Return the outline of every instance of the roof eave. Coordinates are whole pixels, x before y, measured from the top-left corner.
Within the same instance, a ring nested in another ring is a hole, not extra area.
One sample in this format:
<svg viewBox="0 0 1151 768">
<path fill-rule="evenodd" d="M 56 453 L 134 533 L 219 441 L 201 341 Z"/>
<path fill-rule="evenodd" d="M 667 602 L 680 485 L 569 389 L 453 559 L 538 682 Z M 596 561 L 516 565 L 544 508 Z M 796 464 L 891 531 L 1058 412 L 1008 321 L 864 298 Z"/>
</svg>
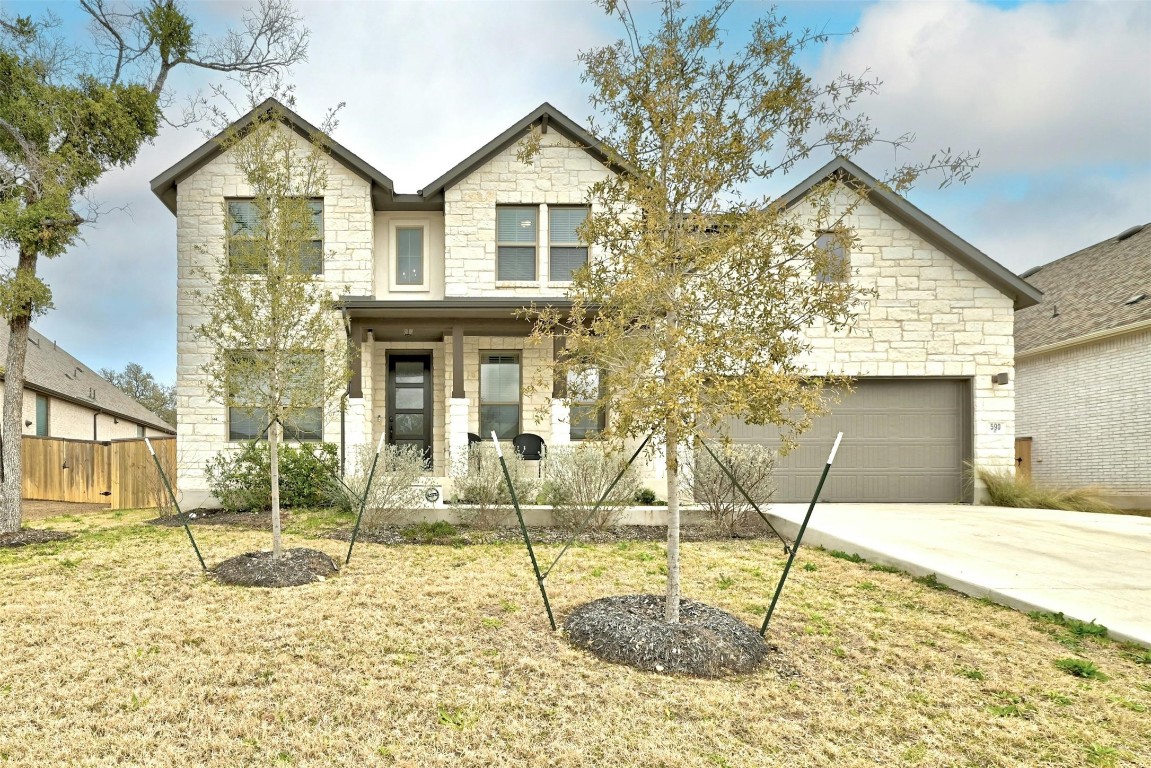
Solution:
<svg viewBox="0 0 1151 768">
<path fill-rule="evenodd" d="M 524 136 L 529 129 L 537 123 L 546 121 L 546 130 L 556 130 L 570 140 L 574 142 L 600 162 L 618 173 L 627 171 L 621 164 L 614 160 L 603 143 L 548 102 L 545 102 L 472 154 L 419 191 L 423 197 L 442 196 L 443 192 L 469 175 L 493 157 Z"/>
<path fill-rule="evenodd" d="M 151 180 L 151 190 L 174 215 L 177 211 L 176 187 L 181 180 L 197 170 L 222 152 L 220 140 L 226 130 L 234 129 L 242 131 L 254 122 L 260 115 L 274 109 L 282 113 L 286 124 L 307 140 L 323 132 L 292 110 L 275 99 L 270 97 L 175 164 Z M 373 203 L 382 202 L 385 195 L 392 195 L 394 187 L 391 179 L 329 136 L 325 136 L 324 144 L 327 150 L 337 161 L 371 183 Z"/>
</svg>

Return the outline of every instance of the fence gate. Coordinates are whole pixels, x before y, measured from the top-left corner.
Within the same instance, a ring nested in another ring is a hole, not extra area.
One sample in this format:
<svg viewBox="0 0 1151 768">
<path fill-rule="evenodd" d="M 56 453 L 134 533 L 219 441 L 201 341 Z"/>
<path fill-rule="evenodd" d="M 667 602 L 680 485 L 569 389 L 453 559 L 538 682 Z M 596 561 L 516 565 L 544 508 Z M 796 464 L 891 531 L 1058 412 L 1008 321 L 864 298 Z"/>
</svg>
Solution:
<svg viewBox="0 0 1151 768">
<path fill-rule="evenodd" d="M 164 502 L 164 491 L 143 439 L 138 438 L 112 441 L 93 441 L 23 436 L 23 495 L 26 499 L 110 504 L 112 509 L 158 507 Z M 172 437 L 152 437 L 151 441 L 166 472 L 174 479 L 176 439 Z"/>
</svg>

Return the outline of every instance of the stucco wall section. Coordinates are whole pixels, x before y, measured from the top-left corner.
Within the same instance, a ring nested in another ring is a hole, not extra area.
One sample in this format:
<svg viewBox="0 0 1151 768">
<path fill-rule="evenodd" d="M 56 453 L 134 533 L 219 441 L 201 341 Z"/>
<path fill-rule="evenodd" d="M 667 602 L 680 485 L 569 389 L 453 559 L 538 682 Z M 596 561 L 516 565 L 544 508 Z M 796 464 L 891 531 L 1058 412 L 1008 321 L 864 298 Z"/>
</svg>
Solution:
<svg viewBox="0 0 1151 768">
<path fill-rule="evenodd" d="M 1017 435 L 1032 438 L 1032 477 L 1038 483 L 1059 486 L 1097 485 L 1117 494 L 1151 495 L 1151 329 L 1038 355 L 1021 357 L 1017 362 Z"/>
<path fill-rule="evenodd" d="M 517 144 L 513 144 L 445 192 L 444 238 L 446 258 L 444 284 L 445 295 L 449 297 L 480 296 L 533 296 L 562 294 L 565 284 L 548 284 L 548 218 L 546 209 L 540 209 L 537 250 L 537 281 L 521 283 L 496 283 L 496 205 L 513 205 L 586 204 L 588 187 L 610 175 L 611 171 L 586 152 L 554 130 L 543 136 L 543 149 L 530 165 L 516 159 Z"/>
<path fill-rule="evenodd" d="M 179 484 L 187 505 L 207 502 L 204 464 L 222 449 L 237 445 L 227 441 L 227 414 L 223 404 L 211 400 L 203 367 L 214 351 L 191 330 L 208 319 L 194 291 L 208 291 L 209 285 L 194 272 L 198 268 L 213 268 L 225 248 L 225 199 L 251 195 L 251 191 L 227 153 L 220 155 L 180 182 L 177 188 L 177 248 L 178 272 L 177 319 L 177 381 Z M 324 280 L 334 294 L 369 295 L 373 292 L 373 220 L 369 182 L 328 157 L 328 183 L 324 193 Z M 339 439 L 339 416 L 330 404 L 325 420 L 325 438 L 336 443 Z M 301 153 L 307 151 L 307 143 L 297 135 Z"/>
<path fill-rule="evenodd" d="M 863 201 L 844 219 L 844 225 L 854 230 L 859 240 L 851 253 L 852 282 L 860 288 L 878 292 L 866 304 L 851 332 L 835 332 L 820 323 L 806 334 L 813 348 L 801 361 L 813 373 L 835 372 L 855 376 L 943 377 L 971 379 L 973 396 L 973 461 L 975 466 L 995 470 L 1014 469 L 1015 408 L 1013 300 L 868 201 Z M 1008 372 L 1012 381 L 1005 385 L 992 384 L 993 373 Z M 844 194 L 838 199 L 841 206 L 857 200 Z"/>
</svg>

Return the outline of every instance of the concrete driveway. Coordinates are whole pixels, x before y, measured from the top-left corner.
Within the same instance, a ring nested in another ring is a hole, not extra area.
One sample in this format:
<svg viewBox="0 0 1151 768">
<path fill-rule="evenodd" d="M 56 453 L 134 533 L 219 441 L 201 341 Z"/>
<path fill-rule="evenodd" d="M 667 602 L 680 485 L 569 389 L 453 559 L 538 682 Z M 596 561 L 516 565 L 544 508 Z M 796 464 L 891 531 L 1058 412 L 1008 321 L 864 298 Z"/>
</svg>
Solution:
<svg viewBox="0 0 1151 768">
<path fill-rule="evenodd" d="M 972 596 L 985 597 L 1020 610 L 1060 612 L 1083 621 L 1093 620 L 1107 627 L 1111 637 L 1151 646 L 1151 518 L 1131 516 L 977 506 L 921 504 L 817 504 L 801 546 L 821 546 L 857 554 L 868 560 L 897 566 L 916 576 L 934 573 L 943 584 Z M 794 537 L 806 511 L 806 504 L 774 504 L 770 513 L 782 534 Z"/>
</svg>

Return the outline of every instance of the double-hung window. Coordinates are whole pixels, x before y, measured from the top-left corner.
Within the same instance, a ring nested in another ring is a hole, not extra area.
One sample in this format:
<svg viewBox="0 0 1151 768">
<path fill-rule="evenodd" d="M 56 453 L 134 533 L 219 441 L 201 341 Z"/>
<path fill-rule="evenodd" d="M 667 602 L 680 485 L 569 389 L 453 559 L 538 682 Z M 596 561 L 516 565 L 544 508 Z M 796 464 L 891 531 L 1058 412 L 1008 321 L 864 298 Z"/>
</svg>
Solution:
<svg viewBox="0 0 1151 768">
<path fill-rule="evenodd" d="M 581 440 L 591 437 L 603 430 L 606 424 L 605 410 L 600 406 L 602 387 L 599 370 L 590 368 L 580 372 L 570 371 L 567 378 L 567 390 L 570 401 L 569 412 L 570 440 Z"/>
<path fill-rule="evenodd" d="M 588 262 L 588 248 L 580 239 L 577 231 L 587 218 L 589 209 L 585 206 L 551 206 L 549 210 L 549 280 L 555 282 L 570 282 L 575 272 Z"/>
<path fill-rule="evenodd" d="M 274 246 L 275 239 L 266 232 L 265 214 L 258 203 L 251 199 L 227 200 L 228 234 L 228 256 L 230 268 L 244 274 L 260 274 L 267 270 L 267 249 Z M 301 201 L 305 209 L 301 214 L 307 218 L 307 230 L 298 237 L 298 262 L 292 267 L 303 274 L 321 274 L 323 266 L 323 239 L 324 223 L 322 199 L 311 199 Z"/>
<path fill-rule="evenodd" d="M 846 282 L 850 277 L 850 259 L 843 232 L 825 231 L 818 234 L 815 244 L 816 281 L 821 283 Z"/>
<path fill-rule="evenodd" d="M 531 281 L 536 279 L 538 223 L 538 208 L 534 206 L 497 206 L 497 281 Z"/>
<path fill-rule="evenodd" d="M 269 421 L 266 405 L 268 388 L 254 364 L 260 352 L 238 350 L 231 353 L 232 361 L 228 377 L 229 396 L 228 421 L 229 441 L 265 439 Z M 291 407 L 283 422 L 284 438 L 302 441 L 321 441 L 323 436 L 323 411 L 318 395 L 308 398 L 308 403 Z M 317 352 L 301 353 L 299 358 L 286 367 L 301 372 L 292 389 L 309 389 L 305 378 L 323 364 L 317 358 L 323 353 Z"/>
<path fill-rule="evenodd" d="M 479 429 L 482 436 L 487 437 L 494 431 L 499 439 L 511 439 L 520 433 L 521 413 L 521 363 L 520 352 L 482 352 L 480 364 L 480 390 Z"/>
</svg>

